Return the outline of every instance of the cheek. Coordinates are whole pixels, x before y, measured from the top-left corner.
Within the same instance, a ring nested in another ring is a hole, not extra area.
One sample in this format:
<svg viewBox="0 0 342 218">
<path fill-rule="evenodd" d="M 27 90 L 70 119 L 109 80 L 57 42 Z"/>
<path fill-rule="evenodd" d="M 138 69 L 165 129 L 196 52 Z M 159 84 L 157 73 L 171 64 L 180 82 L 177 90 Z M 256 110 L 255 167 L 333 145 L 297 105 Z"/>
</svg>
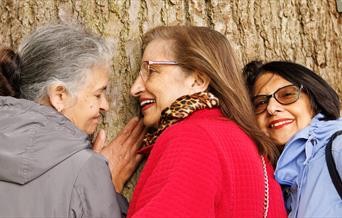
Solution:
<svg viewBox="0 0 342 218">
<path fill-rule="evenodd" d="M 160 105 L 162 108 L 160 109 L 165 109 L 165 108 L 170 106 L 179 98 L 185 95 L 189 95 L 191 93 L 185 92 L 183 91 L 185 90 L 176 90 L 172 91 L 165 91 L 163 92 L 163 96 L 160 96 Z M 168 90 L 170 90 L 169 88 Z"/>
<path fill-rule="evenodd" d="M 164 93 L 160 93 L 156 98 L 157 99 L 156 102 L 157 106 L 161 111 L 168 107 L 173 103 L 175 99 L 174 100 L 173 96 L 168 95 Z"/>
<path fill-rule="evenodd" d="M 265 126 L 265 122 L 263 117 L 260 115 L 256 117 L 256 120 L 259 127 L 262 128 Z"/>
<path fill-rule="evenodd" d="M 89 105 L 90 110 L 95 110 L 96 109 L 96 105 L 92 103 Z"/>
<path fill-rule="evenodd" d="M 312 119 L 312 115 L 308 112 L 309 113 L 302 113 L 302 115 L 299 111 L 298 114 L 299 118 L 300 116 L 299 123 L 299 127 L 300 129 L 304 128 L 309 125 Z"/>
<path fill-rule="evenodd" d="M 99 109 L 99 107 L 96 101 L 94 100 L 89 99 L 85 99 L 84 101 L 83 108 L 82 106 L 81 111 L 87 112 L 87 115 L 85 116 L 91 117 L 95 116 L 97 113 Z"/>
<path fill-rule="evenodd" d="M 313 109 L 312 108 L 309 99 L 303 97 L 302 101 L 300 102 L 299 102 L 298 106 L 293 109 L 293 110 L 297 110 L 295 111 L 299 124 L 298 122 L 298 126 L 300 129 L 304 128 L 309 125 L 314 115 Z"/>
<path fill-rule="evenodd" d="M 90 102 L 89 105 L 89 109 L 94 113 L 98 113 L 100 109 L 100 105 L 98 101 L 92 101 L 94 102 Z"/>
<path fill-rule="evenodd" d="M 170 87 L 170 86 L 163 81 L 155 81 L 153 80 L 146 84 L 146 91 L 152 95 L 155 98 L 157 106 L 162 110 L 163 109 L 167 107 L 172 103 L 171 100 L 175 94 Z"/>
<path fill-rule="evenodd" d="M 194 94 L 194 92 L 185 85 L 180 83 L 178 83 L 166 89 L 165 88 L 164 95 L 170 104 L 174 102 L 177 99 L 183 96 L 188 95 Z"/>
<path fill-rule="evenodd" d="M 267 128 L 268 130 L 267 125 L 267 123 L 265 118 L 263 114 L 259 115 L 257 115 L 256 120 L 259 127 L 262 131 L 264 134 L 268 135 Z"/>
<path fill-rule="evenodd" d="M 160 78 L 159 76 L 158 80 L 156 79 L 152 79 L 145 85 L 146 89 L 146 91 L 152 94 L 156 99 L 158 107 L 162 110 L 169 106 L 178 98 L 182 96 L 192 94 L 190 89 L 184 83 L 184 81 L 172 78 Z"/>
</svg>

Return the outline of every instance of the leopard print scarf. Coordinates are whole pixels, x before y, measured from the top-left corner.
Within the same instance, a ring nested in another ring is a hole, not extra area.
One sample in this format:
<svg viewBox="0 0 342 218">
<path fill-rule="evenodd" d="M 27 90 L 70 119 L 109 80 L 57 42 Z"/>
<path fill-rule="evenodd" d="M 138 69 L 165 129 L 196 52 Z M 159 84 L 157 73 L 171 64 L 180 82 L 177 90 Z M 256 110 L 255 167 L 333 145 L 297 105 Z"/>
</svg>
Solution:
<svg viewBox="0 0 342 218">
<path fill-rule="evenodd" d="M 200 109 L 218 107 L 219 105 L 219 99 L 211 93 L 207 92 L 200 92 L 192 95 L 186 95 L 179 98 L 173 103 L 172 103 L 170 107 L 166 108 L 161 112 L 161 116 L 158 127 L 155 131 L 146 134 L 144 138 L 142 147 L 137 152 L 141 154 L 146 154 L 150 152 L 154 143 L 161 133 L 167 128 L 173 124 L 185 118 L 195 111 Z"/>
</svg>

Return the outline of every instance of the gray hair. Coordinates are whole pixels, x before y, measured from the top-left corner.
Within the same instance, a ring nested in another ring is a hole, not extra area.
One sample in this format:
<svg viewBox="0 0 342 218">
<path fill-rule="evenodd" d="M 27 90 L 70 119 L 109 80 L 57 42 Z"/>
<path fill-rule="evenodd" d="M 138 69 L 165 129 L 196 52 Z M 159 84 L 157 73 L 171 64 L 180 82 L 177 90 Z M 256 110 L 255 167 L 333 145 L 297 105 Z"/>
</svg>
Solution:
<svg viewBox="0 0 342 218">
<path fill-rule="evenodd" d="M 21 75 L 20 87 L 21 97 L 30 100 L 36 101 L 46 96 L 49 86 L 57 83 L 62 84 L 71 95 L 75 95 L 93 67 L 98 66 L 110 66 L 110 62 L 112 55 L 111 50 L 104 39 L 87 31 L 80 26 L 63 24 L 45 26 L 38 29 L 29 36 L 19 47 L 18 52 L 21 58 Z"/>
</svg>

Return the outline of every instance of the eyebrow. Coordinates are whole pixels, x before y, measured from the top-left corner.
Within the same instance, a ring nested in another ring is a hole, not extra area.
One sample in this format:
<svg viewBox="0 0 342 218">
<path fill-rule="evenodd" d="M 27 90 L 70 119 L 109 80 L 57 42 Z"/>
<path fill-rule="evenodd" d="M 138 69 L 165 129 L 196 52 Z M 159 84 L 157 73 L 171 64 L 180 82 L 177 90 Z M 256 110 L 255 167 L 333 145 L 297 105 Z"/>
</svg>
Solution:
<svg viewBox="0 0 342 218">
<path fill-rule="evenodd" d="M 107 89 L 107 85 L 102 87 L 101 87 L 94 92 L 102 91 L 106 91 Z"/>
</svg>

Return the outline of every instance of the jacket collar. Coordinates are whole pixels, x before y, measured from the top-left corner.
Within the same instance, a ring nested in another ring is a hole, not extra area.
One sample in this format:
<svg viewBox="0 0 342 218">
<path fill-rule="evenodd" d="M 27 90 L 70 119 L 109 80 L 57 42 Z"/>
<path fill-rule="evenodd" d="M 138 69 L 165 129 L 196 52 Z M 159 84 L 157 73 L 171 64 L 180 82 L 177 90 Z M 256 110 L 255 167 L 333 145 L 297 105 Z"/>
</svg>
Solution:
<svg viewBox="0 0 342 218">
<path fill-rule="evenodd" d="M 325 147 L 327 143 L 330 136 L 339 129 L 342 129 L 342 124 L 341 119 L 335 120 L 324 121 L 324 114 L 319 113 L 312 119 L 311 123 L 307 127 L 303 129 L 293 136 L 285 146 L 283 151 L 278 160 L 275 172 L 275 177 L 277 181 L 281 184 L 287 185 L 291 185 L 295 183 L 297 178 L 299 174 L 303 170 L 305 166 L 314 156 L 318 151 Z"/>
</svg>

